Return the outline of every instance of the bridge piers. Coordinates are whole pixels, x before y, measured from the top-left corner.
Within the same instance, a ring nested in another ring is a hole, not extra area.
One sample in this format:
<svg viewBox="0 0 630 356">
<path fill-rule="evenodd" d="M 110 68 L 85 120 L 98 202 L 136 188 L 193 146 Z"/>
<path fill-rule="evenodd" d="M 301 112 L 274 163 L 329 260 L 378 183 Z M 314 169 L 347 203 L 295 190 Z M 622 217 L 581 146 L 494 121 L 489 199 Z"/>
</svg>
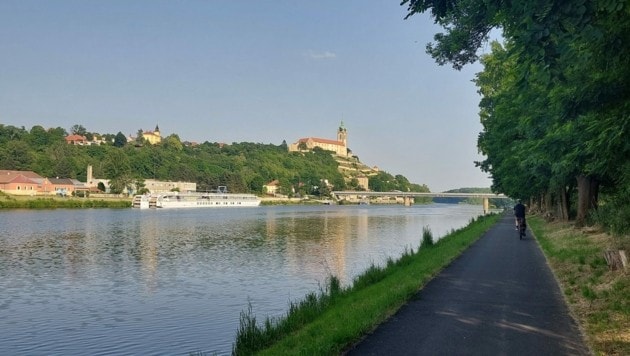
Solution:
<svg viewBox="0 0 630 356">
<path fill-rule="evenodd" d="M 413 197 L 408 196 L 404 196 L 403 198 L 404 202 L 404 206 L 406 207 L 410 207 L 412 205 Z"/>
</svg>

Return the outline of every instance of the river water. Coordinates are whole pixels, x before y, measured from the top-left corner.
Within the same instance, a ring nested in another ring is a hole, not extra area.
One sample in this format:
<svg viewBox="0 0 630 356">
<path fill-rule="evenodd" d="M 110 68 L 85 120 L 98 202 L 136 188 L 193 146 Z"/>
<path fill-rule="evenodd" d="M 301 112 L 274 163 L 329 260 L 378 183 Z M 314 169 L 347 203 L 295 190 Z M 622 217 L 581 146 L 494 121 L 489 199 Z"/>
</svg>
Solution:
<svg viewBox="0 0 630 356">
<path fill-rule="evenodd" d="M 246 310 L 250 302 L 257 320 L 284 315 L 290 301 L 297 301 L 310 292 L 318 292 L 328 276 L 336 275 L 345 286 L 372 264 L 383 265 L 388 258 L 397 259 L 405 249 L 417 249 L 421 242 L 423 226 L 428 226 L 436 239 L 465 225 L 473 218 L 483 213 L 481 206 L 432 204 L 409 207 L 398 206 L 265 206 L 256 208 L 148 210 L 118 209 L 0 211 L 0 355 L 147 355 L 230 354 L 241 312 Z"/>
</svg>

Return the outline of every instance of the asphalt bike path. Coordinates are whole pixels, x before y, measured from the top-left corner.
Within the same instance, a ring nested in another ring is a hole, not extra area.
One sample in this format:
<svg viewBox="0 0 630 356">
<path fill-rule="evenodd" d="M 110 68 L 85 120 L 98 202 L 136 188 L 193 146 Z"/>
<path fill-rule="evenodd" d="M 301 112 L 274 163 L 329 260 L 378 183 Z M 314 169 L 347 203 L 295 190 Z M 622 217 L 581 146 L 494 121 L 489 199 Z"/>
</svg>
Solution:
<svg viewBox="0 0 630 356">
<path fill-rule="evenodd" d="M 555 355 L 587 355 L 591 354 L 575 321 L 571 316 L 558 285 L 537 242 L 528 230 L 525 238 L 521 241 L 515 228 L 514 217 L 505 215 L 496 225 L 414 296 L 412 300 L 347 353 L 347 355 Z"/>
</svg>

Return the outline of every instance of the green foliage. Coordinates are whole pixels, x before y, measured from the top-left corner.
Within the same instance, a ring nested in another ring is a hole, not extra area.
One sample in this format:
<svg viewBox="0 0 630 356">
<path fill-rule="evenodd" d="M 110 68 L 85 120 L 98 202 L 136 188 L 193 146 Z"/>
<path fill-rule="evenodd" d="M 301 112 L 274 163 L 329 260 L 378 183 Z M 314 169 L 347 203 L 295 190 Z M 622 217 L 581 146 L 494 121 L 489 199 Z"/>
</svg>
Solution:
<svg viewBox="0 0 630 356">
<path fill-rule="evenodd" d="M 434 240 L 432 232 L 428 226 L 424 226 L 423 229 L 422 233 L 422 237 L 421 248 L 429 248 L 433 246 L 434 244 Z"/>
<path fill-rule="evenodd" d="M 577 315 L 595 354 L 610 355 L 625 355 L 630 353 L 630 344 L 622 339 L 630 324 L 630 278 L 622 271 L 609 269 L 603 255 L 603 251 L 611 248 L 615 240 L 609 236 L 601 236 L 595 239 L 573 229 L 567 229 L 567 224 L 545 224 L 540 217 L 532 217 L 528 222 L 554 271 L 575 315 Z"/>
<path fill-rule="evenodd" d="M 148 178 L 169 181 L 196 181 L 198 189 L 208 191 L 226 184 L 231 192 L 250 192 L 261 194 L 266 183 L 276 179 L 280 182 L 282 193 L 289 195 L 329 194 L 331 190 L 342 190 L 346 188 L 345 177 L 338 171 L 338 164 L 328 151 L 318 150 L 302 153 L 289 153 L 285 144 L 280 146 L 245 142 L 228 145 L 207 142 L 196 146 L 184 146 L 177 135 L 169 135 L 160 145 L 141 144 L 127 145 L 123 133 L 99 135 L 113 144 L 82 146 L 67 145 L 64 139 L 66 131 L 61 128 L 45 130 L 37 125 L 29 131 L 25 129 L 0 125 L 0 169 L 31 170 L 43 176 L 76 178 L 85 181 L 87 165 L 92 165 L 94 177 L 110 180 L 113 193 L 122 193 L 139 181 Z M 403 176 L 396 176 L 405 186 L 399 184 L 394 187 L 416 189 Z M 71 130 L 86 130 L 76 124 Z M 326 180 L 329 185 L 322 184 Z"/>
<path fill-rule="evenodd" d="M 39 198 L 35 199 L 0 199 L 0 209 L 53 209 L 62 208 L 66 209 L 81 208 L 127 208 L 131 207 L 131 202 L 128 200 L 105 200 L 81 198 L 65 198 L 61 199 L 57 198 Z"/>
<path fill-rule="evenodd" d="M 127 140 L 124 134 L 121 133 L 123 132 L 119 132 L 115 135 L 114 140 L 114 142 L 113 143 L 115 147 L 122 147 L 127 144 Z"/>
<path fill-rule="evenodd" d="M 381 170 L 377 175 L 369 177 L 369 189 L 373 191 L 382 192 L 396 191 L 411 192 L 429 192 L 429 188 L 425 185 L 413 184 L 408 181 L 408 179 L 401 175 L 394 176 Z"/>
<path fill-rule="evenodd" d="M 605 191 L 610 202 L 623 201 L 630 182 L 627 165 L 630 154 L 630 66 L 626 65 L 630 52 L 630 19 L 627 0 L 617 0 L 590 2 L 586 0 L 502 2 L 468 1 L 455 3 L 449 0 L 404 0 L 410 15 L 428 11 L 445 31 L 435 36 L 436 42 L 428 45 L 427 50 L 439 64 L 450 63 L 457 69 L 480 58 L 477 51 L 488 39 L 491 28 L 501 28 L 505 44 L 491 43 L 491 53 L 480 57 L 485 70 L 477 75 L 476 83 L 482 96 L 480 113 L 483 129 L 477 144 L 485 159 L 477 164 L 484 171 L 492 174 L 494 191 L 543 203 L 542 196 L 547 196 L 547 209 L 552 201 L 557 204 L 560 217 L 566 220 L 574 210 L 578 226 L 583 224 L 588 212 L 596 208 L 599 190 Z M 608 211 L 600 215 L 600 223 L 605 226 L 620 226 L 619 221 L 630 221 L 630 214 L 623 208 L 618 216 Z M 628 232 L 628 227 L 616 228 Z"/>
</svg>

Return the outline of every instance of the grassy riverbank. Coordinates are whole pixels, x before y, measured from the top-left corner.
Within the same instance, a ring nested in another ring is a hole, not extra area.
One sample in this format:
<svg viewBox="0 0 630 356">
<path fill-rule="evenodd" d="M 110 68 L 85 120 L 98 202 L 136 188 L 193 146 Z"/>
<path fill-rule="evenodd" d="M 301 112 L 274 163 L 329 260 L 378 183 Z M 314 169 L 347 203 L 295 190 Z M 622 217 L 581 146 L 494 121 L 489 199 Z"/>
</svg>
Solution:
<svg viewBox="0 0 630 356">
<path fill-rule="evenodd" d="M 127 208 L 131 207 L 131 202 L 130 198 L 101 198 L 97 199 L 70 197 L 33 197 L 11 196 L 5 194 L 0 196 L 0 209 L 45 209 L 68 208 Z"/>
<path fill-rule="evenodd" d="M 625 271 L 621 270 L 611 271 L 604 257 L 604 250 L 624 248 L 629 254 L 630 237 L 612 237 L 596 230 L 579 230 L 567 223 L 545 223 L 541 218 L 529 218 L 529 223 L 536 236 L 563 291 L 569 306 L 582 328 L 590 346 L 597 355 L 630 355 L 630 270 Z"/>
<path fill-rule="evenodd" d="M 419 233 L 418 245 L 422 244 L 422 248 L 407 251 L 397 260 L 389 260 L 386 267 L 371 266 L 366 272 L 355 279 L 351 287 L 342 288 L 337 278 L 331 277 L 322 291 L 305 296 L 304 300 L 291 304 L 285 317 L 278 319 L 267 319 L 260 324 L 251 309 L 242 313 L 241 323 L 233 353 L 237 355 L 249 355 L 255 353 L 263 355 L 327 355 L 338 354 L 390 316 L 441 270 L 473 243 L 499 219 L 499 214 L 481 217 L 462 229 L 454 231 L 434 244 L 430 243 L 431 239 L 430 232 Z"/>
</svg>

